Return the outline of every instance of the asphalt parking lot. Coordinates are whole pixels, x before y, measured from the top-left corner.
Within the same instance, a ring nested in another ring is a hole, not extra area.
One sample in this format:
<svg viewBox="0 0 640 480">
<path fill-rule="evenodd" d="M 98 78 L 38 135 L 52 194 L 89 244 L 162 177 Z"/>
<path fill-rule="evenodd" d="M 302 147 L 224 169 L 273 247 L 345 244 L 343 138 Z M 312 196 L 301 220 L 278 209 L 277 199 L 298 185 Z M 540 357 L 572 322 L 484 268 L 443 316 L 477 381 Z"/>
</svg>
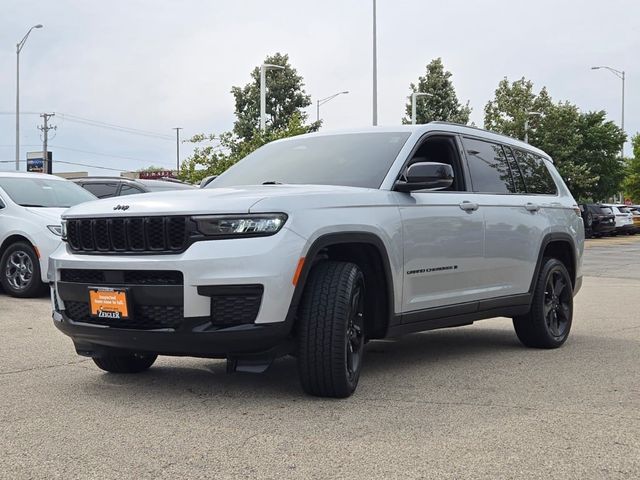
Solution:
<svg viewBox="0 0 640 480">
<path fill-rule="evenodd" d="M 280 359 L 265 375 L 225 375 L 225 362 L 212 360 L 161 358 L 149 372 L 128 377 L 101 373 L 90 360 L 75 355 L 71 342 L 54 328 L 50 319 L 48 299 L 14 300 L 0 293 L 0 478 L 32 478 L 446 478 L 640 478 L 640 236 L 587 241 L 584 286 L 577 298 L 572 336 L 563 348 L 551 352 L 521 348 L 508 319 L 492 319 L 467 327 L 412 335 L 396 341 L 370 342 L 357 394 L 345 401 L 305 397 L 298 384 L 294 360 Z"/>
</svg>

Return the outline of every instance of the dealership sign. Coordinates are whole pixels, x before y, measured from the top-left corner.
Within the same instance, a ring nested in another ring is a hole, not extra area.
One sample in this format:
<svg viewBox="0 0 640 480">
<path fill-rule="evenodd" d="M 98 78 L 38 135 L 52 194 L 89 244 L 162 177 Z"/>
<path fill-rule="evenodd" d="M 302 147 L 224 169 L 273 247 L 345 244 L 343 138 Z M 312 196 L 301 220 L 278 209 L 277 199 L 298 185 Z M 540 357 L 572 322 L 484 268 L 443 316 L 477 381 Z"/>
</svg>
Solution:
<svg viewBox="0 0 640 480">
<path fill-rule="evenodd" d="M 52 174 L 52 152 L 47 152 L 47 162 L 45 162 L 43 156 L 43 152 L 41 151 L 39 152 L 27 152 L 27 171 L 37 173 L 45 173 Z"/>
<path fill-rule="evenodd" d="M 149 171 L 139 172 L 139 179 L 150 179 L 171 178 L 175 178 L 176 176 L 174 171 L 168 170 L 163 171 Z"/>
</svg>

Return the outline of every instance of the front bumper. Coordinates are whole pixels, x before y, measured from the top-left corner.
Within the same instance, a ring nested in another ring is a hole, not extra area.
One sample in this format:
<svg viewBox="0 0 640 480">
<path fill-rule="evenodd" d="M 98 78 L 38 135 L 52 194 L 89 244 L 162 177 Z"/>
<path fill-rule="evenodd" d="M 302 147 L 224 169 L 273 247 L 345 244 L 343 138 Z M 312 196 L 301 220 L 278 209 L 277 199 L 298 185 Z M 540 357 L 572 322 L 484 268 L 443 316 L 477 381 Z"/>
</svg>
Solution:
<svg viewBox="0 0 640 480">
<path fill-rule="evenodd" d="M 78 354 L 98 357 L 113 351 L 148 353 L 176 356 L 188 356 L 212 358 L 223 358 L 273 352 L 280 347 L 285 348 L 291 329 L 291 321 L 259 325 L 243 325 L 225 328 L 212 328 L 210 318 L 185 318 L 180 329 L 163 331 L 151 331 L 102 327 L 73 322 L 62 313 L 54 313 L 54 324 L 63 333 L 72 338 Z"/>
<path fill-rule="evenodd" d="M 175 255 L 146 255 L 132 256 L 71 254 L 64 246 L 52 255 L 50 272 L 55 327 L 73 339 L 79 354 L 99 356 L 102 350 L 113 349 L 164 354 L 210 357 L 227 357 L 236 354 L 256 353 L 275 348 L 287 338 L 293 322 L 292 301 L 294 290 L 292 279 L 306 240 L 285 228 L 272 237 L 203 241 L 194 243 L 185 252 Z M 87 315 L 89 286 L 128 288 L 132 300 L 133 324 L 117 327 L 117 322 L 97 325 L 90 321 Z M 138 278 L 145 272 L 180 272 L 181 282 L 169 285 L 148 284 Z M 249 309 L 243 304 L 242 290 L 257 288 L 260 293 L 257 303 Z M 239 324 L 227 321 L 221 323 L 219 317 L 232 318 L 235 312 L 246 319 L 247 309 L 253 312 L 252 318 Z M 231 295 L 237 302 L 215 303 L 216 295 Z M 133 284 L 123 272 L 133 273 L 137 283 Z M 78 280 L 68 278 L 68 272 L 79 273 Z M 146 322 L 147 318 L 159 319 L 160 324 Z M 100 273 L 98 284 L 90 278 Z"/>
</svg>

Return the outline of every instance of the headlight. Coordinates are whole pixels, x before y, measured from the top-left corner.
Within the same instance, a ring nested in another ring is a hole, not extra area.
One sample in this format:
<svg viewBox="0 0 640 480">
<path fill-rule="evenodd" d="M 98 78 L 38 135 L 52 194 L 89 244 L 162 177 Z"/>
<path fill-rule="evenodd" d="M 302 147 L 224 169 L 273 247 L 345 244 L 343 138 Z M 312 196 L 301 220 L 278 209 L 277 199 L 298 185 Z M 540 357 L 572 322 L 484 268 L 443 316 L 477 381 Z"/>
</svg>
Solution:
<svg viewBox="0 0 640 480">
<path fill-rule="evenodd" d="M 58 236 L 63 236 L 63 229 L 62 225 L 48 225 L 47 228 L 54 234 Z"/>
<path fill-rule="evenodd" d="M 278 213 L 276 214 L 232 215 L 196 216 L 192 218 L 196 222 L 198 231 L 203 235 L 217 238 L 263 236 L 273 235 L 279 231 L 287 220 L 287 214 Z"/>
</svg>

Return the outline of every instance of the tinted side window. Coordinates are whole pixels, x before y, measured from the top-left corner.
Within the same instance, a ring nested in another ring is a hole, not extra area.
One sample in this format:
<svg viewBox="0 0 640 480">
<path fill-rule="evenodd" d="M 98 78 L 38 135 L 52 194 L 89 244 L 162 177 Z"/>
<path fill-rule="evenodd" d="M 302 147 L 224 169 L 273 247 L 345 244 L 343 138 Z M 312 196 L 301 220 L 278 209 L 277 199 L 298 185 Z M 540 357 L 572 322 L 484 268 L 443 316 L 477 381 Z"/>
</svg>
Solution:
<svg viewBox="0 0 640 480">
<path fill-rule="evenodd" d="M 527 152 L 516 150 L 516 158 L 523 175 L 528 193 L 538 194 L 555 195 L 557 192 L 557 188 L 545 164 L 544 160 L 540 156 Z"/>
<path fill-rule="evenodd" d="M 120 196 L 123 196 L 135 194 L 144 193 L 142 190 L 136 187 L 129 185 L 123 184 L 120 191 Z"/>
<path fill-rule="evenodd" d="M 501 145 L 490 142 L 467 138 L 463 138 L 463 143 L 466 153 L 473 189 L 475 192 L 498 193 L 515 193 L 515 189 L 507 162 L 505 153 Z"/>
<path fill-rule="evenodd" d="M 118 184 L 114 183 L 87 183 L 83 184 L 83 188 L 94 194 L 97 198 L 103 198 L 112 197 L 116 195 Z"/>
<path fill-rule="evenodd" d="M 509 166 L 511 170 L 513 180 L 515 185 L 516 193 L 526 193 L 526 188 L 522 174 L 519 168 L 514 155 L 510 147 L 503 146 Z"/>
</svg>

